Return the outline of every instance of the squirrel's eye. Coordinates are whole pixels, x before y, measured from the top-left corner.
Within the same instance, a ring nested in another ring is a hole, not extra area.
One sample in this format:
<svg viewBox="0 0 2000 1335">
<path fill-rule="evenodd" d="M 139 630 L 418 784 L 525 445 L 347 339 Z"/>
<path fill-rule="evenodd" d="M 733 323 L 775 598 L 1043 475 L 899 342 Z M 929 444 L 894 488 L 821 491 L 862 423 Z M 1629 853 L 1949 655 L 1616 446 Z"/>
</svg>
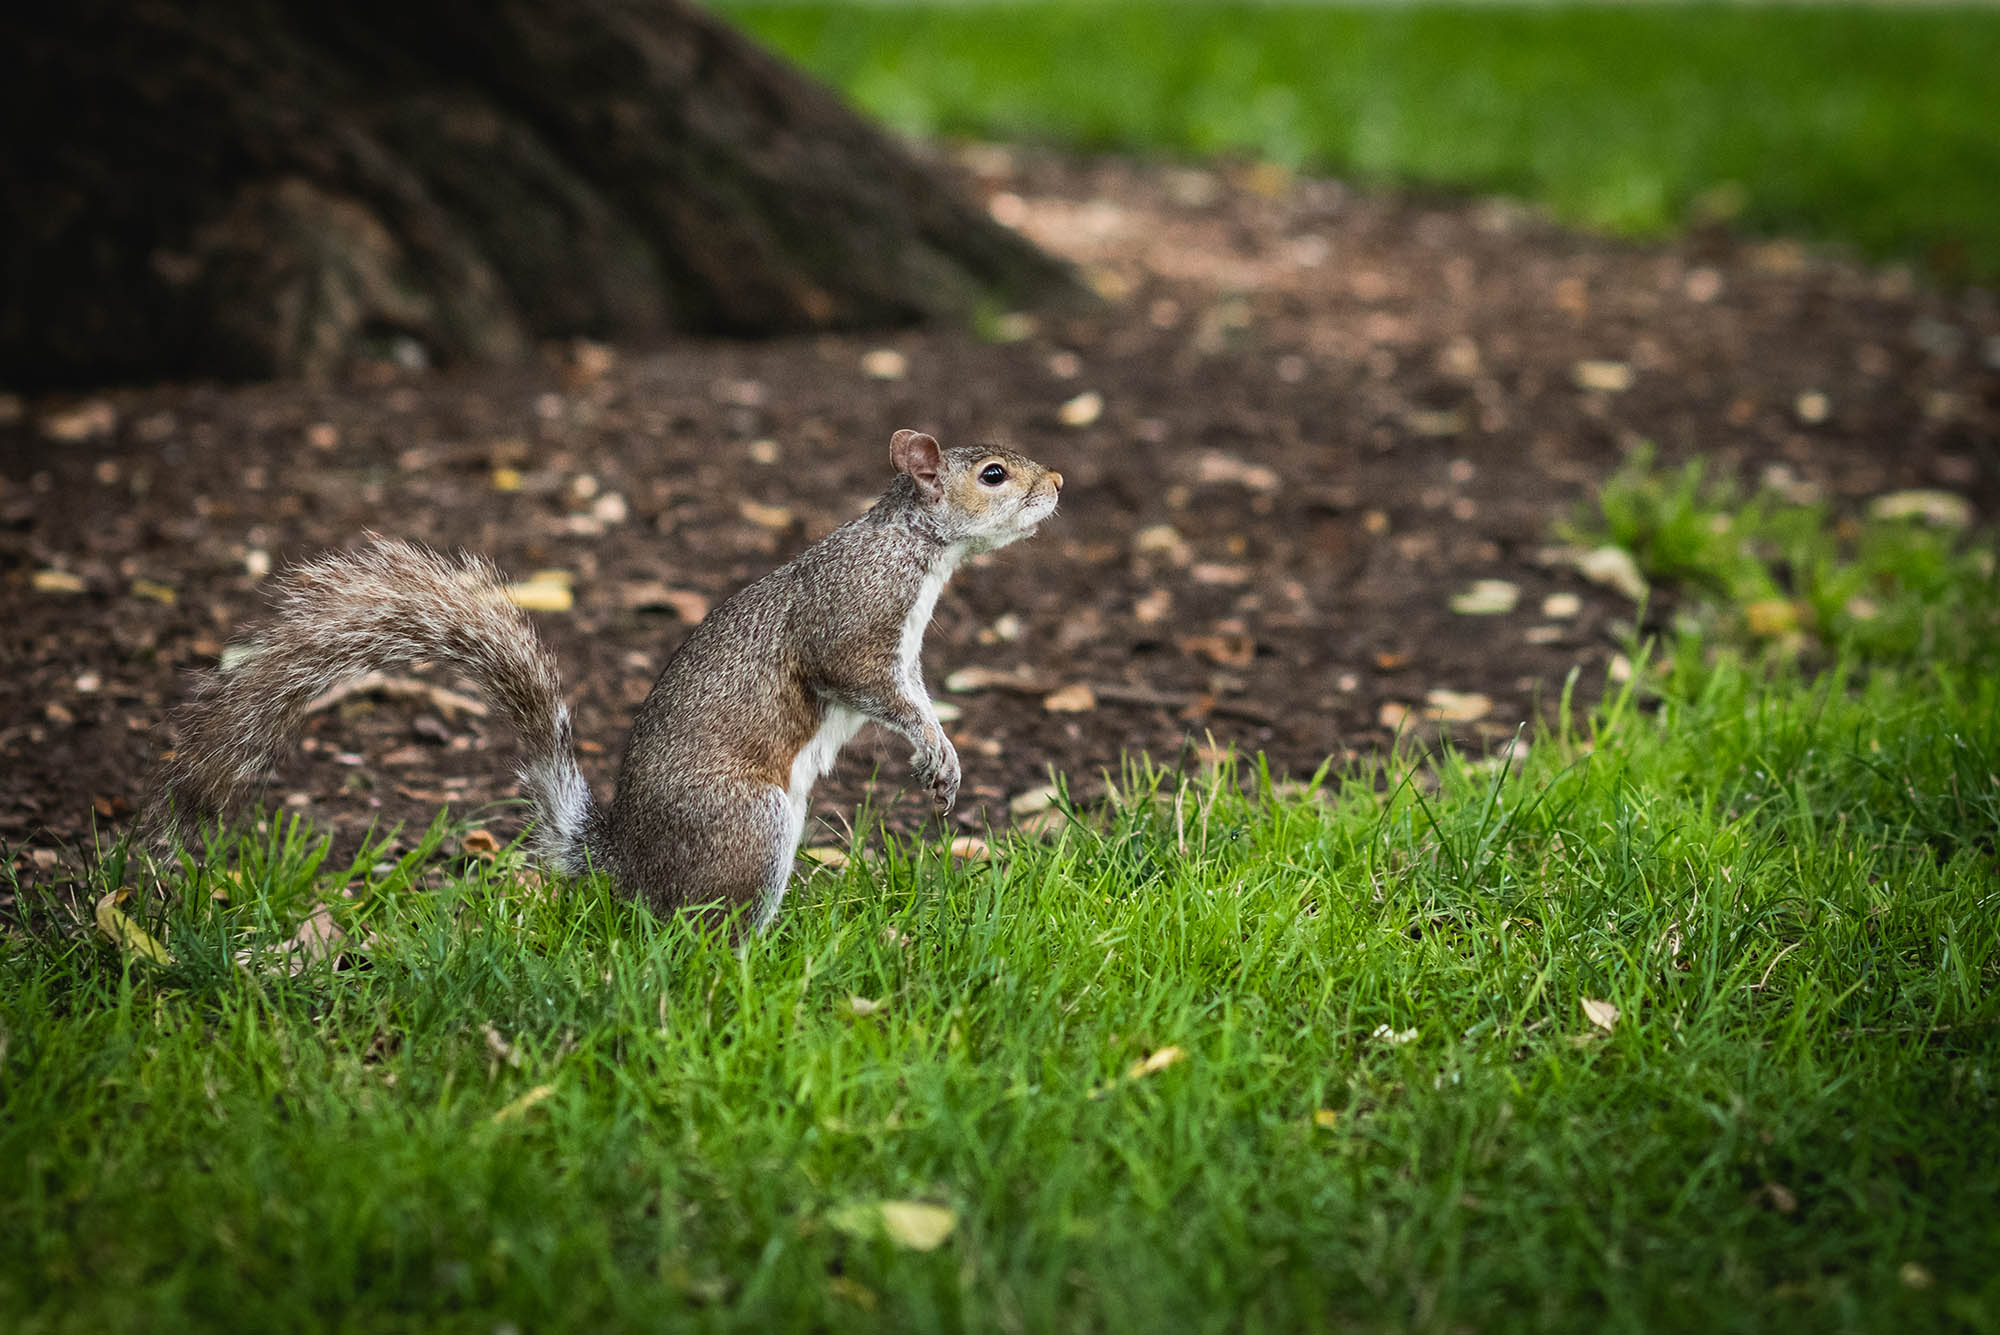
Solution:
<svg viewBox="0 0 2000 1335">
<path fill-rule="evenodd" d="M 979 480 L 987 486 L 998 486 L 1006 480 L 1008 475 L 1004 467 L 995 462 L 984 467 L 978 474 Z"/>
</svg>

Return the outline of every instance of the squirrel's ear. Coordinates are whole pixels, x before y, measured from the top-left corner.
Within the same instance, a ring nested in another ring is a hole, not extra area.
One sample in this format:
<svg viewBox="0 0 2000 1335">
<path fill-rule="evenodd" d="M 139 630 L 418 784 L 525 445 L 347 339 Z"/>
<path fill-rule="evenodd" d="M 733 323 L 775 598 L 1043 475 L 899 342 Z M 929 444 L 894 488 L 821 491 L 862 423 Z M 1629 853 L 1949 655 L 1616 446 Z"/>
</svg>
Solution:
<svg viewBox="0 0 2000 1335">
<path fill-rule="evenodd" d="M 922 494 L 935 500 L 942 492 L 939 474 L 942 464 L 941 449 L 933 437 L 911 429 L 901 429 L 894 434 L 891 441 L 891 459 L 897 471 L 910 476 Z"/>
</svg>

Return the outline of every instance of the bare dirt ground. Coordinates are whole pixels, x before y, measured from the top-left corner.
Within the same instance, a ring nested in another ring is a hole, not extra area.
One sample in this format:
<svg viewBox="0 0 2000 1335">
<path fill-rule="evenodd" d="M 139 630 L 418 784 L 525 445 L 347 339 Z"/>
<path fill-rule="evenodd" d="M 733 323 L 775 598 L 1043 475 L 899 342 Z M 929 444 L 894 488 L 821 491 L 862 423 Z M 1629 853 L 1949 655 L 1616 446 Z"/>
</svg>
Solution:
<svg viewBox="0 0 2000 1335">
<path fill-rule="evenodd" d="M 886 481 L 890 431 L 915 425 L 949 442 L 1001 441 L 1064 470 L 1064 511 L 1036 538 L 965 569 L 942 601 L 925 656 L 934 685 L 969 667 L 1011 675 L 1001 688 L 944 692 L 967 776 L 956 821 L 982 828 L 1056 766 L 1086 795 L 1128 754 L 1174 763 L 1212 742 L 1260 751 L 1291 774 L 1389 743 L 1395 723 L 1488 746 L 1552 702 L 1572 668 L 1591 698 L 1636 615 L 1630 599 L 1541 557 L 1553 530 L 1629 452 L 1651 441 L 1668 461 L 1704 452 L 1733 474 L 1853 508 L 1889 489 L 1945 488 L 1967 496 L 1984 523 L 2000 504 L 2000 307 L 1988 291 L 1948 293 L 1795 246 L 1702 235 L 1651 247 L 1573 235 L 1506 203 L 1370 195 L 1260 169 L 1203 171 L 976 146 L 953 151 L 996 215 L 1079 264 L 1106 301 L 1080 317 L 995 318 L 986 330 L 553 350 L 542 366 L 505 374 L 360 366 L 342 384 L 118 389 L 80 399 L 0 403 L 0 783 L 0 847 L 30 877 L 130 817 L 184 673 L 208 665 L 261 608 L 261 574 L 370 529 L 488 553 L 518 577 L 563 571 L 574 605 L 538 617 L 565 667 L 589 775 L 608 791 L 629 715 L 698 612 L 861 509 Z M 510 738 L 450 700 L 389 690 L 357 694 L 315 715 L 304 749 L 275 775 L 265 802 L 306 813 L 350 848 L 371 824 L 420 829 L 443 804 L 465 814 L 511 794 Z M 895 827 L 921 821 L 899 747 L 870 730 L 820 791 L 821 840 L 836 837 L 867 793 Z M 1516 588 L 1512 611 L 1468 616 L 1451 602 L 1483 579 Z"/>
</svg>

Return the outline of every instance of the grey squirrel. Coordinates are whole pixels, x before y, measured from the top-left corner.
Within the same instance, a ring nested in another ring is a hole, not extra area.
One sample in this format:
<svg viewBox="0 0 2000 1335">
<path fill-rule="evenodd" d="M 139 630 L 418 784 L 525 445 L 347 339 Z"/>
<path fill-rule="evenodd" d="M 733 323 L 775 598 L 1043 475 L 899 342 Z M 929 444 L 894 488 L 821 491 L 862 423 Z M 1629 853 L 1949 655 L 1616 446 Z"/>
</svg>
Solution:
<svg viewBox="0 0 2000 1335">
<path fill-rule="evenodd" d="M 755 931 L 771 922 L 788 884 L 813 785 L 866 720 L 879 722 L 910 741 L 915 775 L 941 814 L 951 809 L 960 781 L 960 763 L 923 686 L 918 654 L 940 590 L 964 558 L 1030 536 L 1057 508 L 1062 475 L 1004 448 L 940 446 L 931 436 L 905 428 L 891 438 L 895 480 L 871 509 L 724 601 L 690 631 L 634 718 L 612 803 L 597 803 L 575 762 L 571 723 L 553 657 L 490 563 L 385 538 L 293 568 L 277 582 L 277 614 L 237 664 L 202 676 L 175 717 L 179 744 L 164 760 L 143 822 L 167 842 L 177 842 L 261 779 L 296 736 L 310 702 L 341 681 L 418 658 L 446 663 L 476 682 L 518 734 L 538 854 L 558 871 L 605 871 L 623 893 L 662 913 L 697 904 L 748 911 Z"/>
</svg>

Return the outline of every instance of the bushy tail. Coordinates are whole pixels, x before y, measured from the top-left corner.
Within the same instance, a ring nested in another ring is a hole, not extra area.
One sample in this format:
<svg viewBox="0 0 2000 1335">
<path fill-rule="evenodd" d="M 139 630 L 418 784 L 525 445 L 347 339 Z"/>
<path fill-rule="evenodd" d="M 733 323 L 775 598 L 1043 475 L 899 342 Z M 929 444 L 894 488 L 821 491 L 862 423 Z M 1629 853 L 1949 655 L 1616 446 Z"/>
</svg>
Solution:
<svg viewBox="0 0 2000 1335">
<path fill-rule="evenodd" d="M 200 823 L 226 811 L 245 790 L 262 780 L 298 732 L 311 702 L 346 680 L 420 659 L 446 663 L 473 680 L 512 725 L 523 749 L 519 772 L 535 806 L 537 848 L 544 858 L 562 866 L 577 863 L 592 796 L 574 758 L 571 722 L 553 657 L 491 563 L 466 555 L 455 559 L 407 542 L 372 536 L 362 549 L 325 556 L 287 571 L 276 583 L 278 611 L 239 662 L 203 676 L 174 717 L 179 741 L 159 774 L 144 824 L 169 841 L 178 841 Z"/>
</svg>

